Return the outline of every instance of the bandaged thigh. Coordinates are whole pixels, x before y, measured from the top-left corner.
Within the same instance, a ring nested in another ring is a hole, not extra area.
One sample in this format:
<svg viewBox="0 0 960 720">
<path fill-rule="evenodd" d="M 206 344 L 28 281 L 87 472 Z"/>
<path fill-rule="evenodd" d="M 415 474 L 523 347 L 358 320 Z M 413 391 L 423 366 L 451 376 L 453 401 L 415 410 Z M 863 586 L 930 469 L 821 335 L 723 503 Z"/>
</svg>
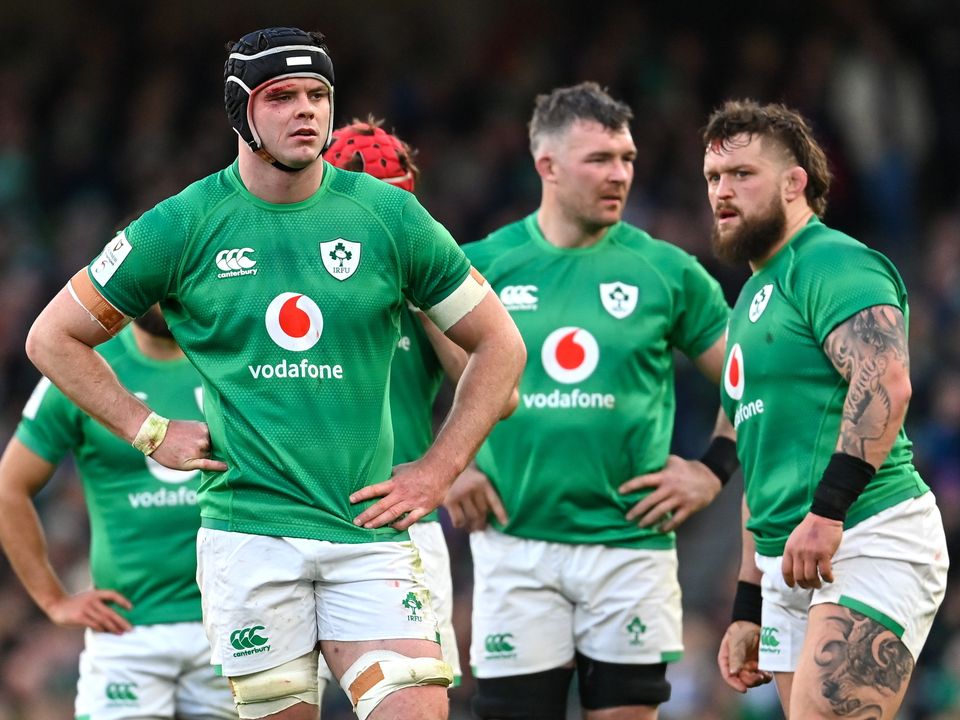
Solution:
<svg viewBox="0 0 960 720">
<path fill-rule="evenodd" d="M 319 651 L 315 650 L 300 657 L 270 669 L 249 674 L 230 678 L 230 682 L 239 715 L 243 720 L 252 720 L 280 712 L 298 703 L 320 704 L 318 681 L 318 665 Z"/>
<path fill-rule="evenodd" d="M 449 665 L 440 659 L 424 657 L 414 658 L 390 651 L 372 651 L 362 655 L 344 672 L 340 680 L 341 686 L 350 697 L 359 720 L 365 720 L 381 701 L 393 692 L 406 688 L 433 685 L 447 687 L 453 683 L 453 673 Z"/>
</svg>

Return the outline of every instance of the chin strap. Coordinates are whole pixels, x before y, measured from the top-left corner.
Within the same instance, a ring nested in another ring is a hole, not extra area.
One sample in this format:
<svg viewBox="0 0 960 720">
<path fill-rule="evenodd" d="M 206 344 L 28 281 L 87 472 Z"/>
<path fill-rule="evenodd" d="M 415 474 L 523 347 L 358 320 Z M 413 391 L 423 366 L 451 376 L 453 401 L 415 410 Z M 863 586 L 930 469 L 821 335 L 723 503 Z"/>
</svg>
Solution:
<svg viewBox="0 0 960 720">
<path fill-rule="evenodd" d="M 295 168 L 284 164 L 271 155 L 270 153 L 263 148 L 253 150 L 254 154 L 264 161 L 282 171 L 290 173 L 299 172 L 309 166 L 304 166 L 300 168 Z M 317 160 L 322 156 L 322 152 L 317 156 Z"/>
</svg>

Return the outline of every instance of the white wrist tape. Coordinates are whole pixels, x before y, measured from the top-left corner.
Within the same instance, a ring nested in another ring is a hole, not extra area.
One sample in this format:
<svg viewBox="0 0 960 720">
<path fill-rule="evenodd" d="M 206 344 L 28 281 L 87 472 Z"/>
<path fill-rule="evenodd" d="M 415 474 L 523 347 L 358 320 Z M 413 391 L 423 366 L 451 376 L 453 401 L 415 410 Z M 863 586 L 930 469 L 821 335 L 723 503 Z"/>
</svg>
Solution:
<svg viewBox="0 0 960 720">
<path fill-rule="evenodd" d="M 152 411 L 141 425 L 132 443 L 133 447 L 141 451 L 144 455 L 149 456 L 157 449 L 164 439 L 169 425 L 169 419 L 162 417 Z"/>
</svg>

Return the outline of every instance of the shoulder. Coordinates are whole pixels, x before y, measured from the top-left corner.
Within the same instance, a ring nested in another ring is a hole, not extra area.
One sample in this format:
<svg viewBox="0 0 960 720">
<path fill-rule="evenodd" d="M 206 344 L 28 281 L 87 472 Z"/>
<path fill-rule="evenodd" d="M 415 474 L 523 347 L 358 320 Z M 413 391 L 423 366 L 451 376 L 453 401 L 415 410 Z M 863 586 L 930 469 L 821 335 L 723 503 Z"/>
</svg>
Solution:
<svg viewBox="0 0 960 720">
<path fill-rule="evenodd" d="M 480 240 L 468 243 L 462 246 L 464 252 L 474 265 L 482 268 L 489 265 L 494 259 L 504 257 L 512 252 L 529 244 L 531 239 L 527 224 L 529 219 L 525 218 L 495 230 L 486 237 Z"/>
<path fill-rule="evenodd" d="M 646 266 L 668 286 L 681 293 L 691 283 L 712 285 L 716 283 L 696 257 L 673 243 L 653 237 L 647 232 L 627 223 L 621 223 L 613 239 L 615 244 L 638 262 Z"/>
<path fill-rule="evenodd" d="M 666 263 L 670 266 L 687 266 L 699 264 L 695 257 L 676 245 L 667 241 L 653 237 L 647 232 L 626 222 L 619 224 L 614 241 L 628 252 L 634 253 L 652 263 Z"/>
<path fill-rule="evenodd" d="M 788 275 L 794 281 L 816 282 L 829 278 L 849 275 L 861 275 L 866 270 L 878 271 L 899 279 L 899 274 L 893 264 L 885 255 L 844 233 L 820 223 L 815 223 L 802 231 L 801 235 L 792 242 L 788 249 L 791 254 Z"/>
<path fill-rule="evenodd" d="M 329 174 L 329 193 L 342 201 L 366 210 L 370 213 L 390 222 L 400 222 L 408 209 L 421 207 L 414 194 L 375 178 L 367 173 L 343 170 L 326 163 L 323 171 Z"/>
<path fill-rule="evenodd" d="M 231 168 L 228 167 L 191 184 L 176 194 L 162 201 L 135 220 L 128 230 L 128 236 L 153 235 L 162 235 L 168 240 L 196 226 L 201 220 L 222 203 L 236 194 L 237 189 L 230 177 Z M 173 234 L 174 229 L 180 233 Z"/>
</svg>

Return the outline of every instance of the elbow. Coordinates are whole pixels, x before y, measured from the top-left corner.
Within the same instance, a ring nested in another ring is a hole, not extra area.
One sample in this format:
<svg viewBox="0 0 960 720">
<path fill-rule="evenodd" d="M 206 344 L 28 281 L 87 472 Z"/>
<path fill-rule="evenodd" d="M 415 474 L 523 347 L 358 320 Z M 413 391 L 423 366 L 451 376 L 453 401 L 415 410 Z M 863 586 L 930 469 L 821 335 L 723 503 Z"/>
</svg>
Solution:
<svg viewBox="0 0 960 720">
<path fill-rule="evenodd" d="M 512 415 L 519 405 L 519 392 L 518 387 L 514 387 L 500 415 L 501 420 L 506 419 Z"/>
<path fill-rule="evenodd" d="M 904 416 L 912 396 L 912 385 L 906 368 L 904 368 L 891 380 L 893 380 L 888 387 L 888 392 L 890 396 L 892 406 L 900 410 Z"/>
<path fill-rule="evenodd" d="M 527 360 L 527 349 L 518 329 L 515 328 L 515 341 L 516 375 L 517 384 L 519 384 L 519 380 L 525 367 Z"/>
<path fill-rule="evenodd" d="M 42 373 L 49 346 L 49 341 L 46 330 L 39 322 L 35 321 L 31 327 L 28 333 L 25 344 L 25 353 L 30 360 Z"/>
</svg>

